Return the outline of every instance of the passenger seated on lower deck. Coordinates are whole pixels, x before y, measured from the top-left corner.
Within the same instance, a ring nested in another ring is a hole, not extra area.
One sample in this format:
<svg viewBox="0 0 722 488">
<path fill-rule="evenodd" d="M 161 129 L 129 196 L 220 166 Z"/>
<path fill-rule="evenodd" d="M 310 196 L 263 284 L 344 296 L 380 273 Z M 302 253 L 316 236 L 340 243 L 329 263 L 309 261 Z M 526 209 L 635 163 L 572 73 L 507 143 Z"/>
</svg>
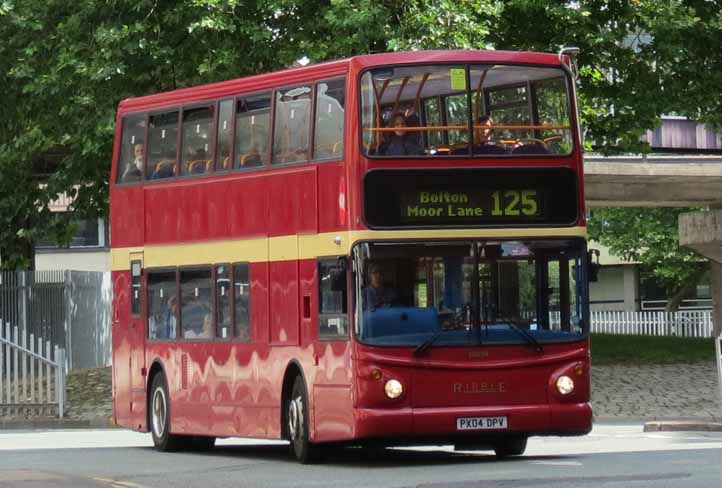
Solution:
<svg viewBox="0 0 722 488">
<path fill-rule="evenodd" d="M 379 263 L 371 263 L 368 267 L 369 284 L 364 288 L 363 295 L 364 300 L 363 303 L 364 309 L 373 311 L 378 308 L 391 307 L 398 305 L 398 295 L 395 289 L 384 286 L 384 277 Z"/>
<path fill-rule="evenodd" d="M 391 135 L 379 148 L 379 154 L 385 156 L 404 156 L 423 155 L 424 152 L 422 148 L 416 141 L 415 137 L 403 130 L 394 131 Z M 398 113 L 392 117 L 390 127 L 403 129 L 407 126 L 404 114 Z"/>
</svg>

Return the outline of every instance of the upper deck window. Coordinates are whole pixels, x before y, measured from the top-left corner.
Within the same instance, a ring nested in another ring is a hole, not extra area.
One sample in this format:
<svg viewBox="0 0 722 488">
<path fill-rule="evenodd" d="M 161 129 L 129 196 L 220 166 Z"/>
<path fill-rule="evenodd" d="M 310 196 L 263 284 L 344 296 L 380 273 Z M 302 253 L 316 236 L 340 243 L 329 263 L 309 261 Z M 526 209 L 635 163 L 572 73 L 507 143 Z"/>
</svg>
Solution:
<svg viewBox="0 0 722 488">
<path fill-rule="evenodd" d="M 496 156 L 549 155 L 563 155 L 571 153 L 573 145 L 567 75 L 559 68 L 501 65 L 446 65 L 442 66 L 411 66 L 372 69 L 363 74 L 361 82 L 362 114 L 362 145 L 368 156 L 397 157 Z"/>
<path fill-rule="evenodd" d="M 268 149 L 270 122 L 271 94 L 264 94 L 246 97 L 238 100 L 236 110 L 236 124 L 235 145 L 236 161 L 235 168 L 245 168 L 264 165 L 268 160 Z"/>
<path fill-rule="evenodd" d="M 122 183 L 137 182 L 141 180 L 144 164 L 144 150 L 145 146 L 144 142 L 146 122 L 145 115 L 134 115 L 123 118 L 119 162 L 117 172 L 117 182 Z"/>
<path fill-rule="evenodd" d="M 181 167 L 181 174 L 185 175 L 192 174 L 203 174 L 211 171 L 212 134 L 214 117 L 214 111 L 213 107 L 202 107 L 200 108 L 187 109 L 183 111 L 183 143 Z"/>
<path fill-rule="evenodd" d="M 174 111 L 161 114 L 153 115 L 149 116 L 149 140 L 146 173 L 146 179 L 159 179 L 172 177 L 176 175 L 176 170 L 178 139 L 178 127 L 179 115 L 178 111 Z"/>
<path fill-rule="evenodd" d="M 309 136 L 311 105 L 311 89 L 308 85 L 285 90 L 277 90 L 276 95 L 275 120 L 274 128 L 273 159 L 273 164 L 302 162 L 307 160 L 309 144 Z"/>
<path fill-rule="evenodd" d="M 338 159 L 342 157 L 343 150 L 344 115 L 345 97 L 345 79 L 337 79 L 317 83 L 313 159 L 317 160 L 330 159 Z"/>
</svg>

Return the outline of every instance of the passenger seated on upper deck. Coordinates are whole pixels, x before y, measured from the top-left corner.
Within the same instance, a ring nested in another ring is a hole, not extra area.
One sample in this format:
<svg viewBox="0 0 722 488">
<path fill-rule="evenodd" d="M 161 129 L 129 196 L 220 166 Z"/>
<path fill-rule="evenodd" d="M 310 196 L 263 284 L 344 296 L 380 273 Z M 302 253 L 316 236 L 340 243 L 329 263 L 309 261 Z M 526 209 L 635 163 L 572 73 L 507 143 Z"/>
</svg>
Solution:
<svg viewBox="0 0 722 488">
<path fill-rule="evenodd" d="M 493 124 L 491 117 L 487 115 L 483 115 L 478 118 L 477 125 L 487 126 L 490 128 L 474 128 L 474 143 L 473 150 L 474 154 L 508 154 L 508 152 L 502 144 L 497 144 L 492 138 L 492 131 L 491 127 Z"/>
<path fill-rule="evenodd" d="M 391 307 L 398 305 L 398 295 L 395 289 L 384 286 L 383 272 L 379 263 L 371 263 L 368 267 L 368 274 L 369 284 L 364 288 L 363 297 L 364 298 L 363 305 L 364 309 L 373 311 L 378 308 Z"/>
<path fill-rule="evenodd" d="M 423 150 L 414 137 L 410 136 L 406 131 L 401 130 L 399 131 L 394 131 L 388 139 L 380 147 L 379 154 L 386 156 L 400 156 L 423 155 Z M 407 127 L 405 118 L 403 114 L 397 113 L 391 119 L 390 127 L 399 128 Z"/>
<path fill-rule="evenodd" d="M 142 142 L 137 142 L 132 146 L 133 150 L 134 160 L 126 162 L 125 168 L 122 173 L 121 178 L 121 182 L 133 182 L 141 180 L 144 161 L 144 146 Z"/>
</svg>

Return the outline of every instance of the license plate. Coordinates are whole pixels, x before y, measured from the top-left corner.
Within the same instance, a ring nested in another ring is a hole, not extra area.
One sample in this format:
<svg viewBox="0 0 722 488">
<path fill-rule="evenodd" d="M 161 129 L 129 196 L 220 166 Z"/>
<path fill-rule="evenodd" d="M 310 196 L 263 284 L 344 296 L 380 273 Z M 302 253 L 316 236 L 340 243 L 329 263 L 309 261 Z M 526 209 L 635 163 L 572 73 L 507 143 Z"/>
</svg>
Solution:
<svg viewBox="0 0 722 488">
<path fill-rule="evenodd" d="M 498 416 L 496 417 L 467 417 L 457 418 L 457 430 L 493 430 L 508 429 L 508 421 L 506 416 Z"/>
</svg>

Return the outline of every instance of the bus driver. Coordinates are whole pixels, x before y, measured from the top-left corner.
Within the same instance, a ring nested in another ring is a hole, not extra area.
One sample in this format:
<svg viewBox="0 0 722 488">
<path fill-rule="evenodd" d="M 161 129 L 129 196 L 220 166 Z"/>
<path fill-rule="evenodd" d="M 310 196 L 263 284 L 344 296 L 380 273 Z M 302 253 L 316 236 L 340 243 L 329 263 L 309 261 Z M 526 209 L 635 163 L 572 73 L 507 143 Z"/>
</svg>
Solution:
<svg viewBox="0 0 722 488">
<path fill-rule="evenodd" d="M 378 308 L 391 307 L 395 306 L 398 302 L 398 295 L 395 289 L 384 286 L 384 277 L 379 263 L 370 263 L 368 267 L 369 284 L 364 290 L 364 308 L 368 309 L 372 311 Z"/>
</svg>

